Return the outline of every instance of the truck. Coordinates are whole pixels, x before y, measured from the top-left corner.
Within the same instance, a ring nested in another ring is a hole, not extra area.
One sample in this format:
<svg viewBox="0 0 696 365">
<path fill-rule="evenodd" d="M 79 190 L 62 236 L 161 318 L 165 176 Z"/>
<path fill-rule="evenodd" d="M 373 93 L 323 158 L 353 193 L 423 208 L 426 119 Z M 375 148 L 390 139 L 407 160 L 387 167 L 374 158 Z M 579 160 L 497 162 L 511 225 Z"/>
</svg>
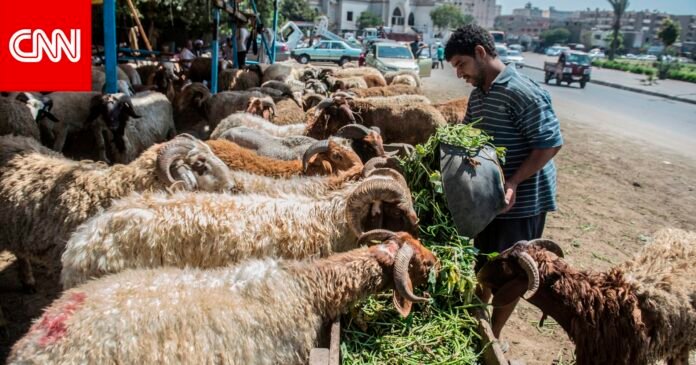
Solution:
<svg viewBox="0 0 696 365">
<path fill-rule="evenodd" d="M 545 83 L 548 84 L 551 79 L 555 79 L 556 85 L 560 86 L 563 81 L 570 85 L 577 81 L 582 89 L 585 87 L 591 76 L 591 62 L 589 56 L 584 52 L 568 50 L 564 50 L 560 54 L 555 62 L 544 61 Z"/>
</svg>

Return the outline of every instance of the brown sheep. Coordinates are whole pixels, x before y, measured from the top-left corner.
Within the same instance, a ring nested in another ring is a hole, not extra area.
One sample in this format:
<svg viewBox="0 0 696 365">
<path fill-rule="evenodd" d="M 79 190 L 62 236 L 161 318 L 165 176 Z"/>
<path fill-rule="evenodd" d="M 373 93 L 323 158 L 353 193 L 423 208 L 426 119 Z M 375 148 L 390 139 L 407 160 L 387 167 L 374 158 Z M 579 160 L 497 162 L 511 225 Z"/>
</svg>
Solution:
<svg viewBox="0 0 696 365">
<path fill-rule="evenodd" d="M 283 99 L 275 102 L 275 115 L 270 119 L 274 124 L 281 125 L 287 125 L 291 124 L 304 123 L 306 118 L 305 112 L 302 107 L 298 106 L 295 100 L 288 98 Z"/>
<path fill-rule="evenodd" d="M 436 109 L 440 111 L 443 116 L 446 120 L 448 124 L 459 124 L 463 123 L 466 113 L 469 100 L 467 96 L 459 98 L 450 100 L 445 102 L 439 103 L 433 105 Z"/>
<path fill-rule="evenodd" d="M 308 113 L 308 118 L 306 136 L 318 139 L 324 139 L 334 134 L 342 127 L 348 124 L 358 123 L 370 127 L 379 127 L 384 143 L 406 143 L 414 145 L 425 142 L 433 134 L 438 127 L 446 125 L 446 121 L 440 112 L 432 106 L 427 104 L 395 105 L 373 103 L 363 100 L 353 100 L 348 97 L 337 95 L 332 98 L 327 98 L 316 107 L 314 113 Z"/>
<path fill-rule="evenodd" d="M 422 90 L 417 87 L 406 85 L 388 85 L 390 86 L 378 87 L 373 87 L 365 89 L 350 89 L 349 91 L 357 97 L 365 98 L 366 97 L 374 97 L 381 96 L 386 97 L 402 95 L 422 95 Z"/>
<path fill-rule="evenodd" d="M 233 142 L 222 139 L 206 141 L 213 153 L 217 156 L 232 170 L 241 170 L 260 175 L 278 177 L 288 177 L 296 175 L 305 175 L 309 176 L 320 175 L 331 175 L 346 179 L 356 178 L 361 174 L 363 165 L 356 153 L 339 139 L 332 139 L 316 142 L 307 149 L 302 160 L 279 160 L 259 155 L 254 151 L 244 148 Z"/>
<path fill-rule="evenodd" d="M 371 75 L 367 75 L 363 76 L 368 88 L 375 87 L 382 87 L 387 86 L 387 84 L 384 78 L 380 74 L 379 76 L 370 74 Z"/>
<path fill-rule="evenodd" d="M 581 271 L 575 270 L 563 260 L 563 251 L 556 243 L 546 240 L 521 241 L 484 265 L 478 274 L 479 283 L 493 291 L 493 333 L 499 335 L 503 323 L 498 318 L 505 317 L 511 305 L 522 297 L 556 320 L 576 345 L 576 361 L 577 365 L 602 364 L 628 365 L 653 363 L 666 358 L 668 364 L 688 364 L 689 351 L 696 347 L 696 309 L 694 303 L 696 296 L 696 264 L 696 233 L 672 229 L 659 232 L 652 243 L 648 244 L 636 257 L 605 272 Z"/>
</svg>

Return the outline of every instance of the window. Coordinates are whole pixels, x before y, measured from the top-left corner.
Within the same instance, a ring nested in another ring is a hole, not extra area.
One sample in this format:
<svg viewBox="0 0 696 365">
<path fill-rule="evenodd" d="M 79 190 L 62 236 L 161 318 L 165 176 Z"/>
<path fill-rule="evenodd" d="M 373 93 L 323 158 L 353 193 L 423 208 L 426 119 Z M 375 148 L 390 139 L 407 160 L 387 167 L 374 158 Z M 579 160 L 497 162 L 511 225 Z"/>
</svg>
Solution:
<svg viewBox="0 0 696 365">
<path fill-rule="evenodd" d="M 398 7 L 396 8 L 395 8 L 392 14 L 392 23 L 391 21 L 392 26 L 397 25 L 404 25 L 404 18 L 402 14 L 400 9 Z"/>
<path fill-rule="evenodd" d="M 601 38 L 601 34 L 595 34 L 594 37 L 595 40 L 600 40 Z"/>
<path fill-rule="evenodd" d="M 401 46 L 394 46 L 388 45 L 390 46 L 384 45 L 386 46 L 380 46 L 377 50 L 378 54 L 377 55 L 378 58 L 388 58 L 409 59 L 414 59 L 409 49 L 405 47 Z"/>
<path fill-rule="evenodd" d="M 353 13 L 352 11 L 348 11 L 347 14 L 347 21 L 353 21 Z"/>
<path fill-rule="evenodd" d="M 321 42 L 315 47 L 318 49 L 329 49 L 330 47 L 330 42 Z"/>
<path fill-rule="evenodd" d="M 408 25 L 410 26 L 414 26 L 415 24 L 415 18 L 413 13 L 412 12 L 409 14 L 408 21 Z"/>
<path fill-rule="evenodd" d="M 337 49 L 342 50 L 346 48 L 341 42 L 333 42 L 331 48 L 333 49 Z"/>
</svg>

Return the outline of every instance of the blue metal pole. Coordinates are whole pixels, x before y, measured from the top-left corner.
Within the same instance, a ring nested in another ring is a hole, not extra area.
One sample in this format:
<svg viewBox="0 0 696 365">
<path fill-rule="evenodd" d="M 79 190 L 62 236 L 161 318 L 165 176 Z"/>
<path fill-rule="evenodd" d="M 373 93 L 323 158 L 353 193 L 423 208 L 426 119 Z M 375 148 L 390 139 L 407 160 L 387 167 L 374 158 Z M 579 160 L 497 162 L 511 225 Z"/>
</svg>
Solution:
<svg viewBox="0 0 696 365">
<path fill-rule="evenodd" d="M 271 50 L 271 64 L 275 64 L 276 54 L 276 44 L 278 20 L 278 0 L 274 0 L 273 24 L 273 38 Z"/>
<path fill-rule="evenodd" d="M 105 92 L 111 94 L 117 92 L 117 55 L 116 50 L 117 46 L 116 33 L 115 0 L 104 0 L 103 16 L 104 24 L 104 40 L 105 62 L 106 85 Z"/>
<path fill-rule="evenodd" d="M 220 9 L 214 7 L 213 13 L 215 21 L 215 30 L 213 34 L 213 43 L 211 65 L 211 93 L 216 95 L 218 88 L 218 75 L 219 53 L 219 31 L 220 13 Z"/>
</svg>

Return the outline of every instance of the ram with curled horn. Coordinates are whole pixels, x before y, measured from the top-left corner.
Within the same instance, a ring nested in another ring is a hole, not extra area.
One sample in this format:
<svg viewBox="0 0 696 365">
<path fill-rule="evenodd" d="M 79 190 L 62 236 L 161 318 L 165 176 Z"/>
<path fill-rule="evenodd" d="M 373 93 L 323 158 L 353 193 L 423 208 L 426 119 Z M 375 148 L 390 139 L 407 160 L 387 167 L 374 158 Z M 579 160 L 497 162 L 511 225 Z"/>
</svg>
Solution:
<svg viewBox="0 0 696 365">
<path fill-rule="evenodd" d="M 6 136 L 0 137 L 0 192 L 0 218 L 0 224 L 7 228 L 0 237 L 0 249 L 11 251 L 21 260 L 26 260 L 25 270 L 20 272 L 22 284 L 30 291 L 35 284 L 28 258 L 42 262 L 52 269 L 59 269 L 60 257 L 67 240 L 75 228 L 89 218 L 111 205 L 113 201 L 134 192 L 147 191 L 163 191 L 173 187 L 179 187 L 186 190 L 229 191 L 234 188 L 229 169 L 210 150 L 204 143 L 184 134 L 166 143 L 153 146 L 130 164 L 109 166 L 101 162 L 70 160 L 42 146 L 34 139 Z M 29 207 L 46 207 L 43 209 L 29 209 Z"/>
<path fill-rule="evenodd" d="M 412 207 L 410 193 L 390 177 L 385 175 L 370 177 L 351 184 L 326 200 L 291 194 L 275 198 L 258 194 L 239 195 L 223 194 L 181 193 L 169 196 L 159 193 L 142 194 L 122 199 L 112 207 L 79 228 L 69 241 L 68 248 L 63 256 L 63 284 L 70 287 L 90 278 L 135 267 L 151 267 L 155 265 L 212 267 L 223 266 L 249 258 L 270 257 L 298 258 L 327 255 L 355 248 L 361 235 L 371 229 L 385 229 L 415 233 L 418 229 L 416 215 Z M 370 208 L 376 202 L 392 203 L 397 209 L 391 213 L 399 216 L 376 225 Z M 191 225 L 188 218 L 192 216 L 204 224 Z M 153 260 L 155 256 L 163 259 Z"/>
</svg>

